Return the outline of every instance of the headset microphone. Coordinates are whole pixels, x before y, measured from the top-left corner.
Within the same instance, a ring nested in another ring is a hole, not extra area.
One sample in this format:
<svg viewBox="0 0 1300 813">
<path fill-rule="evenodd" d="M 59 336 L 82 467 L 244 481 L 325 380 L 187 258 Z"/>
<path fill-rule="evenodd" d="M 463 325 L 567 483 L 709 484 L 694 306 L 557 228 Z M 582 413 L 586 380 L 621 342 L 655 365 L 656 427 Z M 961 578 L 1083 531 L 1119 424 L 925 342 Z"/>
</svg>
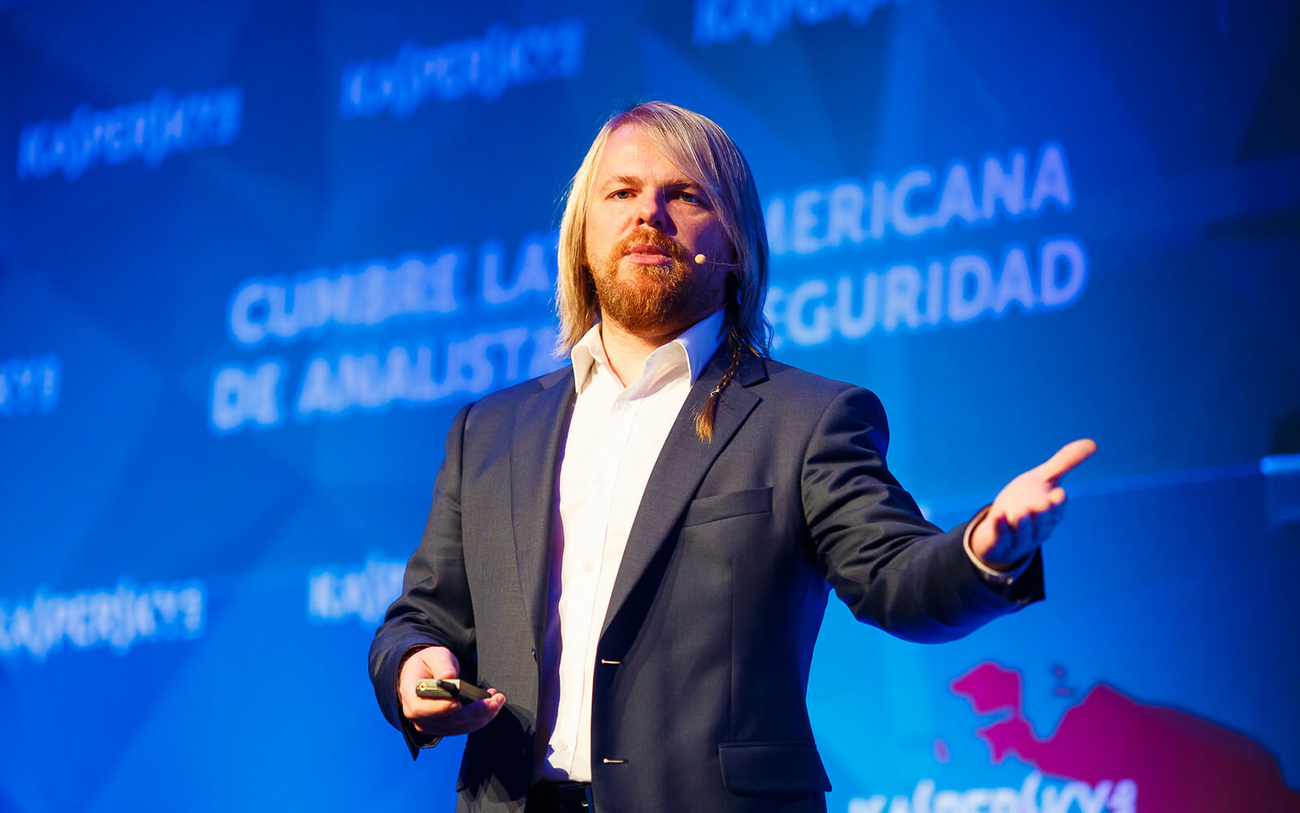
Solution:
<svg viewBox="0 0 1300 813">
<path fill-rule="evenodd" d="M 708 262 L 712 264 L 727 267 L 740 267 L 741 263 L 725 263 L 714 261 L 709 261 L 704 253 L 697 253 L 694 258 L 694 262 L 699 265 L 702 265 Z"/>
</svg>

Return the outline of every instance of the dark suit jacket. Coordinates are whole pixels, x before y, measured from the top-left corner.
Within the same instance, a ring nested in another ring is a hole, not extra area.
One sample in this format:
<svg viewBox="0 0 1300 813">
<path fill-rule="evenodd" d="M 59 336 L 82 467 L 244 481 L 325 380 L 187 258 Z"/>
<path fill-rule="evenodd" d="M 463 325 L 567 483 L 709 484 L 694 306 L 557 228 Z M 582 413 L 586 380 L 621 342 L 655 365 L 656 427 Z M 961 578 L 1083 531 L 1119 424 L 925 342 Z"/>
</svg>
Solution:
<svg viewBox="0 0 1300 813">
<path fill-rule="evenodd" d="M 718 353 L 697 380 L 655 464 L 629 538 L 599 639 L 592 701 L 592 785 L 599 811 L 822 811 L 829 783 L 816 749 L 804 701 L 809 666 L 830 586 L 860 619 L 908 640 L 941 641 L 961 637 L 989 620 L 1041 597 L 1041 565 L 1037 560 L 1006 594 L 990 587 L 965 556 L 961 526 L 946 533 L 927 522 L 884 465 L 888 433 L 883 409 L 873 393 L 768 360 L 749 358 L 723 394 L 711 444 L 696 439 L 692 417 L 724 373 L 726 353 Z M 386 718 L 405 733 L 414 753 L 415 735 L 401 716 L 395 690 L 402 655 L 412 647 L 436 643 L 454 651 L 465 678 L 503 690 L 510 702 L 490 725 L 468 737 L 458 785 L 461 810 L 519 811 L 530 784 L 544 636 L 550 539 L 559 461 L 575 395 L 571 369 L 566 369 L 491 395 L 459 412 L 452 426 L 423 540 L 407 566 L 403 595 L 392 606 L 371 647 L 370 670 Z"/>
</svg>

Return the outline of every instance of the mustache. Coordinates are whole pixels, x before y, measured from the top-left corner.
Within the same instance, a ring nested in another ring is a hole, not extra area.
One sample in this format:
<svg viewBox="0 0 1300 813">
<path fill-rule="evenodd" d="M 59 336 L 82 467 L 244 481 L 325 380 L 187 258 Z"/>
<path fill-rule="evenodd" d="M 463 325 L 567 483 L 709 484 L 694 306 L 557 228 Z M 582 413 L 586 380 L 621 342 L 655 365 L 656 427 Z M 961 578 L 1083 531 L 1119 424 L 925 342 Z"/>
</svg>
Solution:
<svg viewBox="0 0 1300 813">
<path fill-rule="evenodd" d="M 642 244 L 653 246 L 663 251 L 671 258 L 681 263 L 685 263 L 686 259 L 684 249 L 674 240 L 662 232 L 651 230 L 645 230 L 632 233 L 617 243 L 614 248 L 615 256 L 621 257 L 629 252 L 633 246 Z"/>
</svg>

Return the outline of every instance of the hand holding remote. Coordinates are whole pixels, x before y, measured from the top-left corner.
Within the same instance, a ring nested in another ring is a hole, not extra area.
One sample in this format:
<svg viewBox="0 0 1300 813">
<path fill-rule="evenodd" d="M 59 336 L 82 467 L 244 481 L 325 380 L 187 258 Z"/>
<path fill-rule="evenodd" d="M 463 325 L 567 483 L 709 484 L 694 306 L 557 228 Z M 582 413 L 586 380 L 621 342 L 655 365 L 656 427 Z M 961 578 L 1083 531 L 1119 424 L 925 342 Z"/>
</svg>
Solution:
<svg viewBox="0 0 1300 813">
<path fill-rule="evenodd" d="M 495 689 L 482 690 L 459 680 L 459 665 L 451 651 L 443 647 L 434 646 L 415 651 L 404 663 L 400 673 L 398 691 L 402 712 L 418 733 L 426 736 L 439 737 L 468 733 L 486 726 L 505 705 L 506 697 Z M 438 689 L 450 696 L 454 687 L 458 700 L 448 696 L 421 697 L 418 691 L 419 685 L 423 680 L 426 686 L 425 694 L 430 694 L 432 689 Z"/>
</svg>

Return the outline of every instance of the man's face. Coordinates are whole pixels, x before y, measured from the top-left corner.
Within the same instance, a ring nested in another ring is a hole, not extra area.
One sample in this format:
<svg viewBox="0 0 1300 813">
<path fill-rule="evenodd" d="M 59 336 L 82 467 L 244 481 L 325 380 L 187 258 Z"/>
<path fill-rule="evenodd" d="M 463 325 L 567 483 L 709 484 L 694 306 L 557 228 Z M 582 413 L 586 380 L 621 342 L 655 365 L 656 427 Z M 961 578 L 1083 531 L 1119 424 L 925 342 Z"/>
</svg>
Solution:
<svg viewBox="0 0 1300 813">
<path fill-rule="evenodd" d="M 650 337 L 679 332 L 723 305 L 729 264 L 735 259 L 721 222 L 706 202 L 701 189 L 656 148 L 636 125 L 625 125 L 612 133 L 598 162 L 588 208 L 584 238 L 587 260 L 593 276 L 603 318 L 634 334 Z M 705 254 L 705 263 L 696 264 L 695 255 Z"/>
</svg>

